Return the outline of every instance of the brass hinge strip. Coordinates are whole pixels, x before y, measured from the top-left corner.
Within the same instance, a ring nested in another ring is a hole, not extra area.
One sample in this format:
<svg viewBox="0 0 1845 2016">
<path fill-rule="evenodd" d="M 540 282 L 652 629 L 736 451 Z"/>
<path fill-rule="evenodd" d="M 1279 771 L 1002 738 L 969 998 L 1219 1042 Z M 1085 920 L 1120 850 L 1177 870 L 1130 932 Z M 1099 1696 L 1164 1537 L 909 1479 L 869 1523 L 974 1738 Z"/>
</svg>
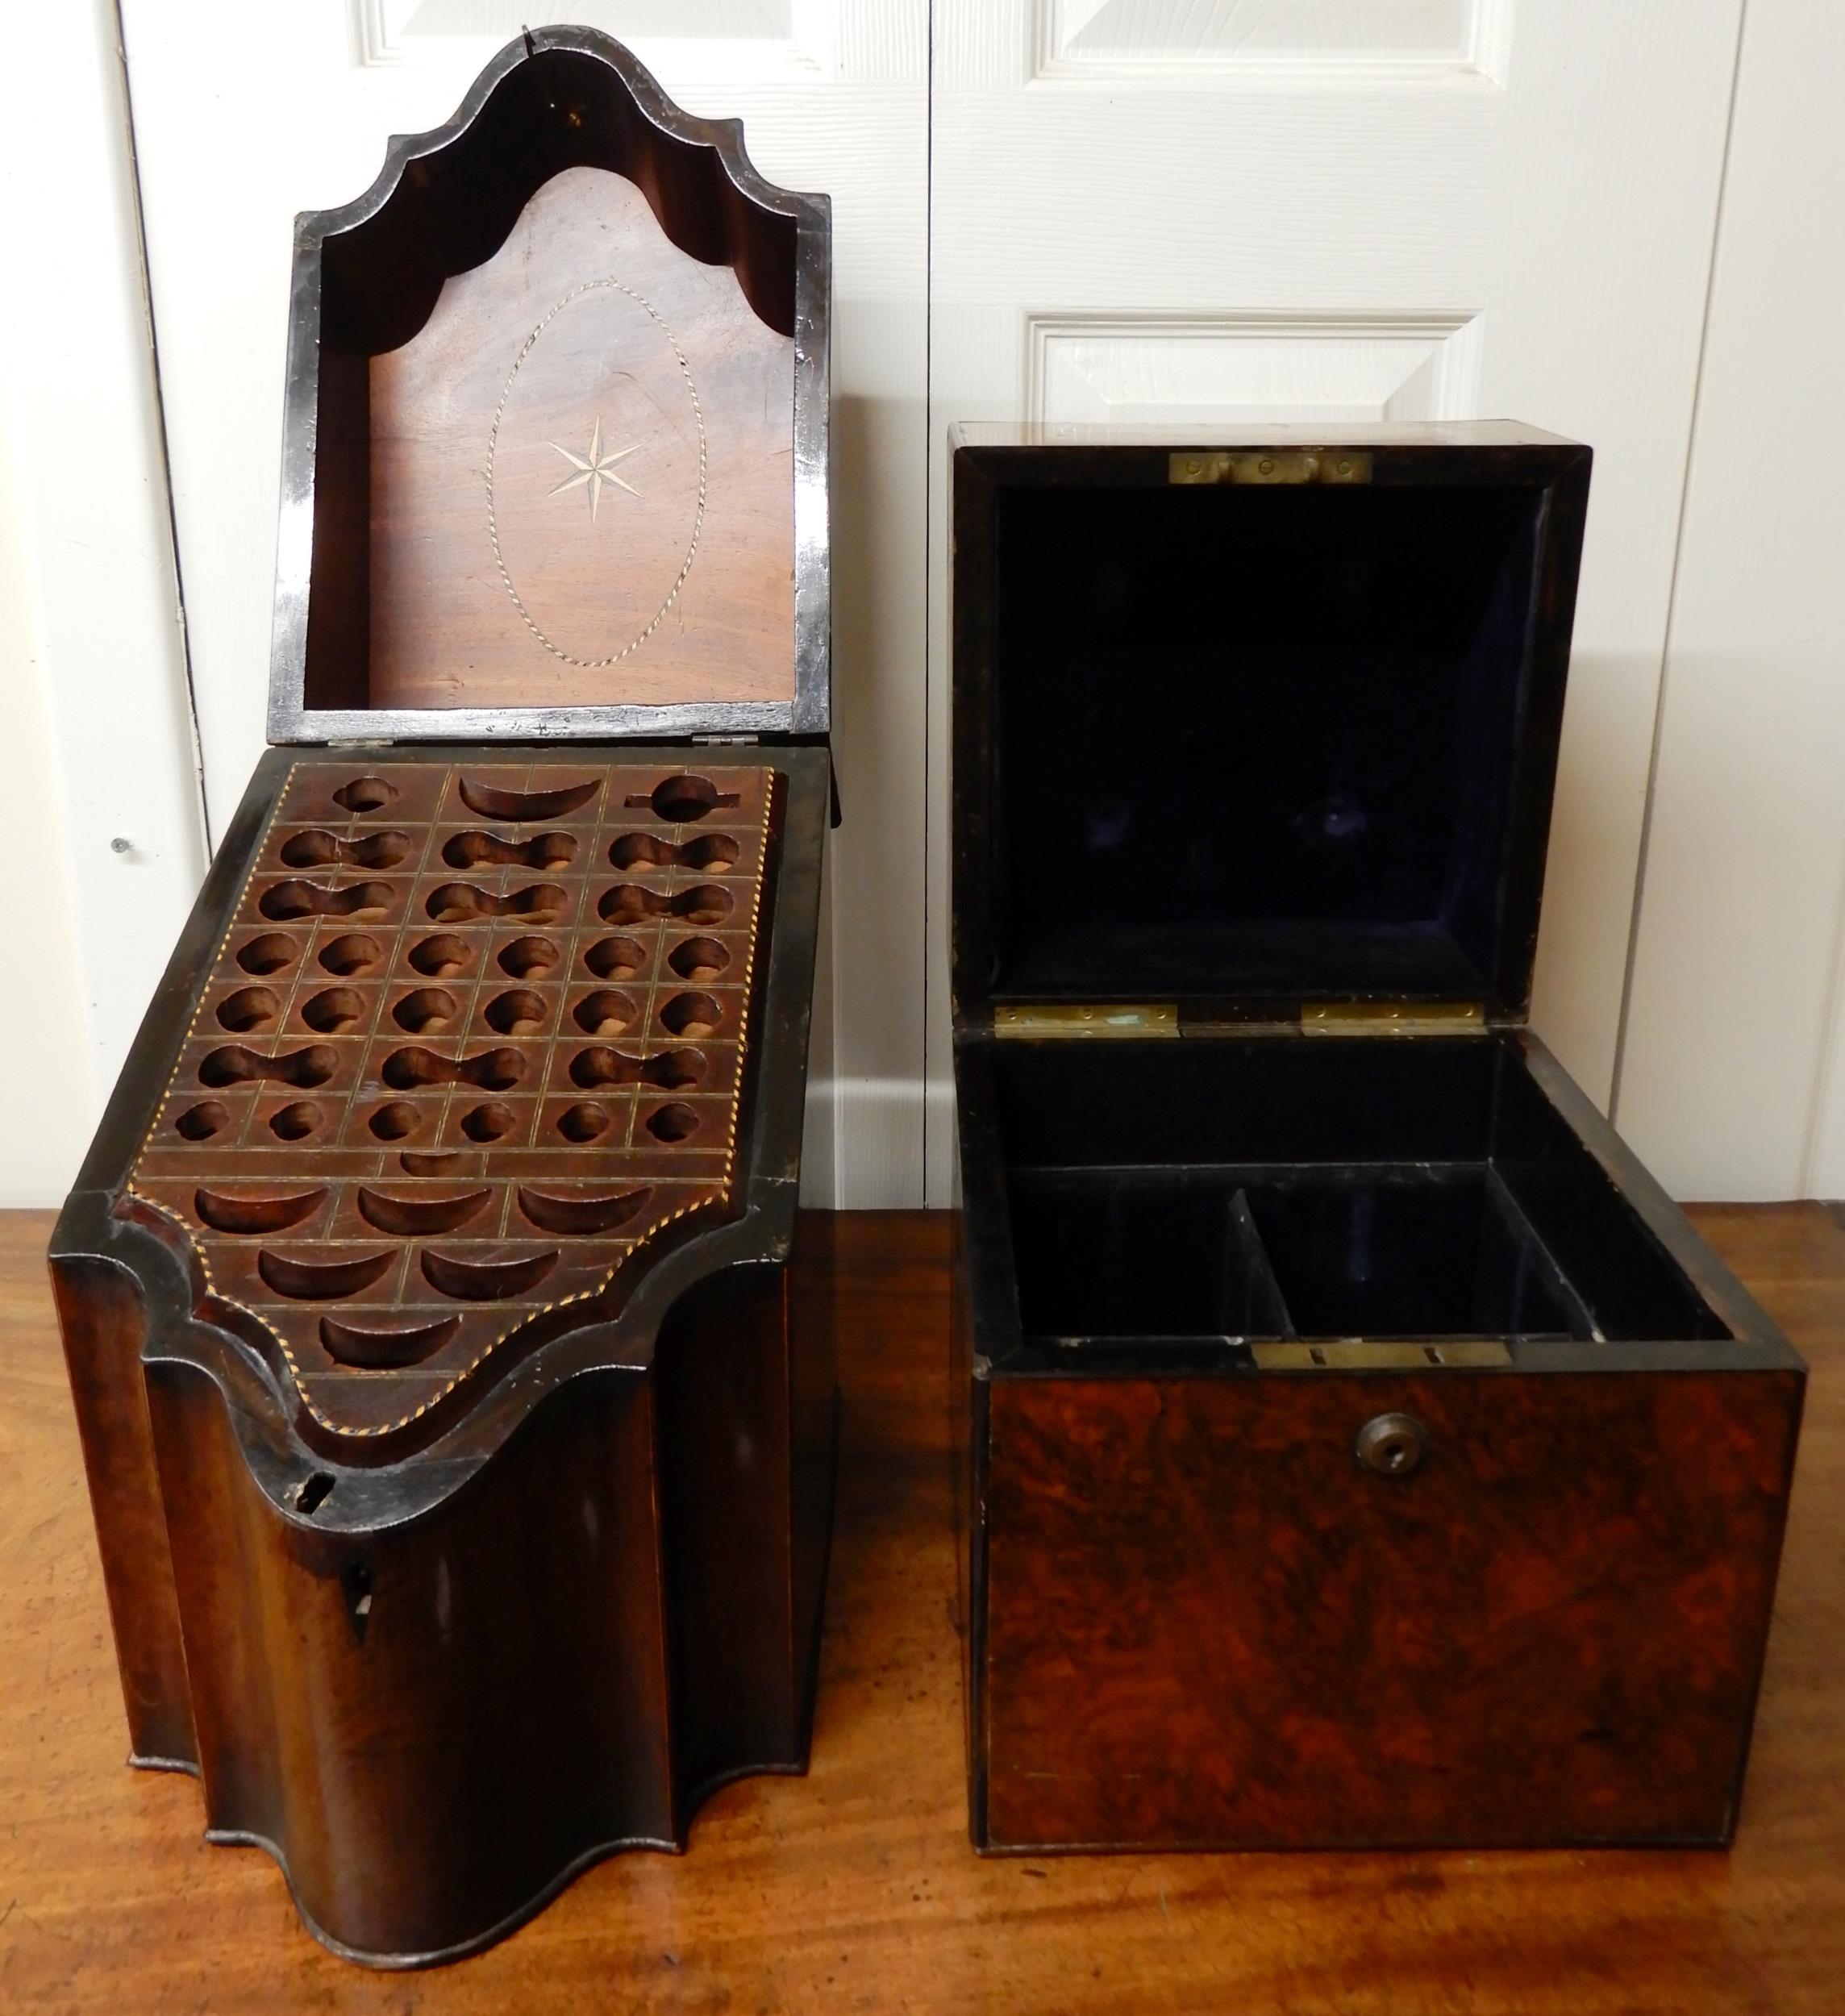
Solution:
<svg viewBox="0 0 1845 2016">
<path fill-rule="evenodd" d="M 1335 448 L 1311 450 L 1260 449 L 1245 451 L 1183 451 L 1171 454 L 1168 480 L 1171 485 L 1355 485 L 1371 482 L 1373 461 L 1370 453 Z"/>
<path fill-rule="evenodd" d="M 1482 1034 L 1488 1027 L 1482 1003 L 1461 1002 L 1342 1002 L 1306 1003 L 1293 1014 L 1269 1021 L 1184 1017 L 1177 1003 L 1090 1003 L 1052 1002 L 999 1004 L 993 1010 L 995 1035 L 1014 1038 L 1150 1038 L 1305 1035 L 1319 1037 Z"/>
<path fill-rule="evenodd" d="M 1258 1369 L 1273 1372 L 1414 1370 L 1508 1366 L 1513 1360 L 1506 1343 L 1492 1339 L 1453 1339 L 1443 1340 L 1330 1340 L 1321 1342 L 1273 1341 L 1253 1343 L 1250 1347 Z"/>
<path fill-rule="evenodd" d="M 995 1036 L 1014 1038 L 1049 1037 L 1089 1039 L 1177 1037 L 1181 1031 L 1176 1004 L 1002 1004 L 994 1007 Z"/>
<path fill-rule="evenodd" d="M 1476 1002 L 1360 1001 L 1304 1003 L 1299 1013 L 1302 1033 L 1317 1036 L 1483 1034 L 1487 1027 L 1484 1004 Z"/>
</svg>

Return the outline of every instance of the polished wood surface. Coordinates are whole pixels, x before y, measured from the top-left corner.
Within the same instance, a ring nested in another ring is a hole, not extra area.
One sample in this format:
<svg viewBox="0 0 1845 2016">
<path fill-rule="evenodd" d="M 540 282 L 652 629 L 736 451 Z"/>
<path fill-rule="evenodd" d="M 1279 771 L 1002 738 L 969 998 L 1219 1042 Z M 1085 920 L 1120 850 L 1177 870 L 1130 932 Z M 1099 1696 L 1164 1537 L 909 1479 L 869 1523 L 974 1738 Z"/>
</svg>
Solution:
<svg viewBox="0 0 1845 2016">
<path fill-rule="evenodd" d="M 389 708 L 557 706 L 619 696 L 637 704 L 794 698 L 793 338 L 759 321 L 730 265 L 702 264 L 661 234 L 637 185 L 600 167 L 575 166 L 535 194 L 506 243 L 480 267 L 449 277 L 428 321 L 406 344 L 370 360 L 369 705 Z"/>
<path fill-rule="evenodd" d="M 50 1214 L 15 1214 L 0 1224 L 0 2004 L 60 2010 L 1023 2010 L 1447 2012 L 1836 2013 L 1845 1972 L 1845 1598 L 1837 1539 L 1845 1514 L 1845 1223 L 1815 1206 L 1704 1209 L 1697 1221 L 1809 1357 L 1814 1377 L 1741 1831 L 1732 1851 L 977 1859 L 967 1846 L 947 1460 L 945 1222 L 856 1217 L 840 1224 L 842 1477 L 810 1776 L 743 1782 L 718 1793 L 693 1825 L 688 1856 L 629 1856 L 593 1868 L 532 1924 L 481 1958 L 422 1976 L 381 1978 L 341 1964 L 307 1939 L 267 1857 L 207 1849 L 192 1786 L 121 1768 L 126 1739 L 77 1445 L 41 1257 Z"/>
</svg>

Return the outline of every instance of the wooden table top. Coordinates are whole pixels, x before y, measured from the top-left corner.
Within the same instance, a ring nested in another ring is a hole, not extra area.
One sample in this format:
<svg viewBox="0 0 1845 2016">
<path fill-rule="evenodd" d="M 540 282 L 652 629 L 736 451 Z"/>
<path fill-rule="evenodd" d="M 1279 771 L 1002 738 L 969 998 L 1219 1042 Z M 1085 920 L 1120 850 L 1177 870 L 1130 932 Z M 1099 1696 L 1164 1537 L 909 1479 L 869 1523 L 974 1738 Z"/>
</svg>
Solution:
<svg viewBox="0 0 1845 2016">
<path fill-rule="evenodd" d="M 915 1214 L 853 1217 L 843 1238 L 841 1486 L 810 1776 L 735 1784 L 704 1807 L 685 1858 L 637 1852 L 600 1864 L 515 1936 L 481 1957 L 423 1975 L 377 1975 L 334 1960 L 305 1933 L 266 1855 L 206 1845 L 196 1785 L 125 1767 L 126 1739 L 81 1462 L 42 1260 L 50 1214 L 0 1214 L 0 2007 L 56 2010 L 182 2010 L 960 2011 L 1397 2013 L 1747 2012 L 1845 2011 L 1845 1220 L 1813 1205 L 1701 1209 L 1699 1222 L 1810 1357 L 1814 1377 L 1752 1765 L 1734 1851 L 979 1860 L 966 1843 L 946 1442 L 945 1220 Z"/>
</svg>

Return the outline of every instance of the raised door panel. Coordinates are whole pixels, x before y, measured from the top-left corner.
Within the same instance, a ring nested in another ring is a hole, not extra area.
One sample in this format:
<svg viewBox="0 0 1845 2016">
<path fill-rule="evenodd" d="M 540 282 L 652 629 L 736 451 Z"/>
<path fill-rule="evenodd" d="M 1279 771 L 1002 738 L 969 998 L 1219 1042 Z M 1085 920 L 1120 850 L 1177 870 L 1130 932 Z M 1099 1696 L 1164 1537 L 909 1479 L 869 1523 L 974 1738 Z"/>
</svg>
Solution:
<svg viewBox="0 0 1845 2016">
<path fill-rule="evenodd" d="M 937 0 L 931 202 L 930 755 L 929 1195 L 944 1202 L 954 1185 L 948 1075 L 947 429 L 956 421 L 1243 423 L 1515 417 L 1591 444 L 1597 456 L 1534 1003 L 1535 1025 L 1599 1102 L 1611 1088 L 1739 15 L 1736 0 L 1607 9 L 1574 0 L 1552 4 L 1163 3 L 1163 0 Z"/>
</svg>

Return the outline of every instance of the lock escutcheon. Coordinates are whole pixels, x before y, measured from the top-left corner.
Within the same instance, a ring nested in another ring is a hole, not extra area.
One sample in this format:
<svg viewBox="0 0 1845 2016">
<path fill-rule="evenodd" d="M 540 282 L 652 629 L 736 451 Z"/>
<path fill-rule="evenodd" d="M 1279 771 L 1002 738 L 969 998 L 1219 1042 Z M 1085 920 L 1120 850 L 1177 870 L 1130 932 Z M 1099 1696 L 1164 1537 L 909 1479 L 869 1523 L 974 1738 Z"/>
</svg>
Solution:
<svg viewBox="0 0 1845 2016">
<path fill-rule="evenodd" d="M 1413 1416 L 1393 1411 L 1379 1415 L 1365 1423 L 1357 1435 L 1355 1454 L 1362 1465 L 1383 1476 L 1398 1477 L 1407 1476 L 1418 1467 L 1426 1452 L 1428 1439 L 1426 1427 Z"/>
</svg>

